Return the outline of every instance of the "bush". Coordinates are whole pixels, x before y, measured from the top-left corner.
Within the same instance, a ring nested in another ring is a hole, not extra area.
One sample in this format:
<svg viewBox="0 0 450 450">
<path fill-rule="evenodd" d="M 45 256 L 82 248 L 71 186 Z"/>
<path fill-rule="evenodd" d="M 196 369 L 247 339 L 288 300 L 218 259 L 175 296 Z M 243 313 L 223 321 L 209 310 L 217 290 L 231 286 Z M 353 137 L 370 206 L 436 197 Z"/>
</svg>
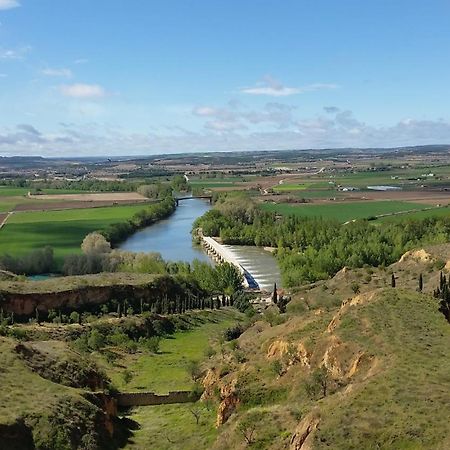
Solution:
<svg viewBox="0 0 450 450">
<path fill-rule="evenodd" d="M 15 327 L 11 327 L 13 328 L 10 328 L 8 334 L 9 336 L 18 340 L 25 340 L 27 339 L 27 335 L 26 331 L 20 328 Z"/>
<path fill-rule="evenodd" d="M 200 365 L 198 361 L 193 360 L 188 363 L 187 370 L 191 377 L 193 381 L 197 381 L 200 378 L 201 374 L 201 370 Z"/>
<path fill-rule="evenodd" d="M 205 355 L 207 358 L 211 358 L 212 357 L 216 354 L 216 350 L 210 346 L 208 347 L 207 347 L 205 351 Z"/>
<path fill-rule="evenodd" d="M 106 342 L 105 336 L 97 329 L 93 329 L 90 333 L 87 341 L 89 348 L 95 351 L 99 350 L 105 346 Z"/>
<path fill-rule="evenodd" d="M 271 368 L 274 373 L 279 376 L 281 376 L 283 373 L 283 366 L 280 360 L 274 360 L 271 364 Z"/>
<path fill-rule="evenodd" d="M 243 327 L 240 325 L 235 325 L 237 326 L 227 328 L 224 332 L 223 334 L 226 341 L 231 341 L 236 339 L 240 337 L 240 336 L 244 331 Z"/>
<path fill-rule="evenodd" d="M 129 384 L 131 381 L 133 377 L 133 376 L 132 372 L 127 369 L 122 372 L 122 378 L 125 384 Z"/>
<path fill-rule="evenodd" d="M 154 337 L 146 338 L 140 338 L 139 340 L 139 344 L 144 348 L 151 353 L 156 354 L 159 352 L 161 338 L 158 336 L 152 336 Z"/>
</svg>

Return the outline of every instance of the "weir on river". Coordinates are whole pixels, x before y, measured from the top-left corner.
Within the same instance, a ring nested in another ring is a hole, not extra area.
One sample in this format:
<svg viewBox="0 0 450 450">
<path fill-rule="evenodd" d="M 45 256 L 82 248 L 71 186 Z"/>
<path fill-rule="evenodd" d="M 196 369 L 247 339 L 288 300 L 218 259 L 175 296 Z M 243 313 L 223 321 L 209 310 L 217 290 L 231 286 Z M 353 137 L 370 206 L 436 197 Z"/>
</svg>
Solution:
<svg viewBox="0 0 450 450">
<path fill-rule="evenodd" d="M 171 216 L 136 232 L 120 245 L 119 249 L 135 252 L 153 252 L 160 253 L 163 259 L 167 261 L 185 261 L 191 263 L 196 259 L 213 265 L 213 260 L 203 249 L 192 242 L 191 230 L 196 219 L 208 211 L 212 207 L 207 199 L 192 198 L 188 200 L 180 202 L 175 211 Z M 234 245 L 222 245 L 237 263 L 244 268 L 261 290 L 272 291 L 275 282 L 281 288 L 281 279 L 277 262 L 273 255 L 259 247 Z"/>
<path fill-rule="evenodd" d="M 240 272 L 244 278 L 244 286 L 251 289 L 259 289 L 259 285 L 251 274 L 246 268 L 242 266 L 234 256 L 227 248 L 220 244 L 214 239 L 210 237 L 202 236 L 202 242 L 207 252 L 220 262 L 226 262 L 231 264 L 235 266 Z"/>
</svg>

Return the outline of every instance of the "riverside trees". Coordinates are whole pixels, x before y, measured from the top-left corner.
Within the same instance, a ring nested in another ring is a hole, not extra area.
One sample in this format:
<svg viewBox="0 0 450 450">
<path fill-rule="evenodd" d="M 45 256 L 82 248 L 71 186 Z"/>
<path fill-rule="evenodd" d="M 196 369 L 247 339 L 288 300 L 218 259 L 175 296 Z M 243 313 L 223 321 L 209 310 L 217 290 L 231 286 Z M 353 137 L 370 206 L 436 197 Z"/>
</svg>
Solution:
<svg viewBox="0 0 450 450">
<path fill-rule="evenodd" d="M 400 222 L 375 224 L 362 220 L 344 225 L 335 220 L 290 216 L 280 217 L 273 213 L 260 210 L 246 197 L 227 196 L 216 203 L 218 207 L 209 211 L 195 222 L 195 226 L 202 228 L 205 235 L 220 236 L 223 243 L 277 247 L 276 252 L 283 278 L 283 285 L 288 287 L 315 281 L 332 276 L 345 266 L 352 267 L 361 267 L 366 264 L 373 266 L 388 265 L 399 259 L 404 252 L 420 245 L 450 241 L 450 217 L 430 218 Z"/>
</svg>

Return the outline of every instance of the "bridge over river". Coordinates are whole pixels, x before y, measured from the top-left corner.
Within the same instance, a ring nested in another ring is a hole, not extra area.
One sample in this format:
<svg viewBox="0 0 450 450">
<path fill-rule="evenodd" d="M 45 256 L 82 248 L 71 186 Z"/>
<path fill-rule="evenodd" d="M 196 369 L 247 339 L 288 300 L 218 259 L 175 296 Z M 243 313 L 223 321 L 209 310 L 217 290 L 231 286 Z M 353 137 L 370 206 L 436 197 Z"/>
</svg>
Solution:
<svg viewBox="0 0 450 450">
<path fill-rule="evenodd" d="M 240 271 L 244 278 L 244 286 L 251 289 L 259 289 L 259 285 L 248 270 L 240 264 L 240 263 L 230 251 L 225 247 L 212 238 L 206 236 L 202 236 L 202 241 L 205 248 L 209 255 L 213 256 L 217 261 L 222 262 L 227 262 L 234 265 Z"/>
<path fill-rule="evenodd" d="M 177 206 L 179 205 L 179 201 L 185 200 L 196 199 L 204 199 L 209 200 L 209 203 L 212 203 L 212 196 L 210 195 L 202 195 L 198 196 L 191 196 L 179 197 L 175 197 L 176 204 Z"/>
</svg>

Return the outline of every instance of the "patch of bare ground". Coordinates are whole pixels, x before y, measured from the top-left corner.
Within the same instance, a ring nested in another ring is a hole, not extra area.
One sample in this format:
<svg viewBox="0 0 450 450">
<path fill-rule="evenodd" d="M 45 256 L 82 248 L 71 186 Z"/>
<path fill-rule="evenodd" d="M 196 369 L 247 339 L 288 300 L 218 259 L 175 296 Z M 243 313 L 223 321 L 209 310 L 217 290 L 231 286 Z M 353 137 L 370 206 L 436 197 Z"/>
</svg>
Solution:
<svg viewBox="0 0 450 450">
<path fill-rule="evenodd" d="M 428 191 L 424 190 L 410 191 L 394 190 L 396 191 L 373 191 L 357 192 L 347 196 L 346 199 L 351 200 L 391 200 L 404 201 L 434 205 L 438 204 L 447 205 L 450 201 L 450 192 L 446 191 Z"/>
<path fill-rule="evenodd" d="M 148 199 L 139 194 L 135 192 L 109 192 L 107 193 L 96 193 L 74 194 L 53 194 L 31 195 L 27 197 L 35 200 L 62 200 L 71 201 L 94 202 L 105 201 L 109 202 L 124 201 L 130 202 L 139 201 L 147 201 Z"/>
<path fill-rule="evenodd" d="M 44 201 L 38 203 L 28 204 L 24 203 L 15 206 L 14 211 L 18 212 L 33 211 L 43 211 L 77 209 L 81 209 L 113 206 L 122 205 L 132 205 L 141 203 L 144 204 L 149 202 L 149 200 L 145 199 L 144 200 L 134 201 L 127 200 L 105 201 Z"/>
</svg>

